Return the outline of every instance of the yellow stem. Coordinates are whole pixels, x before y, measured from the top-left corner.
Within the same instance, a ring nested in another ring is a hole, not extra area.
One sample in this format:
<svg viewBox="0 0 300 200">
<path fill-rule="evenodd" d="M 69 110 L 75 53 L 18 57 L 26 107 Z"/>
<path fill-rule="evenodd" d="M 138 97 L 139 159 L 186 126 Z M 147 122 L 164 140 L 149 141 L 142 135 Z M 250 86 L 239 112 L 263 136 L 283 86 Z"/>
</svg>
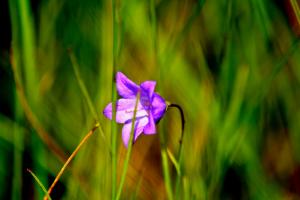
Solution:
<svg viewBox="0 0 300 200">
<path fill-rule="evenodd" d="M 45 200 L 49 199 L 47 197 L 48 194 L 49 196 L 54 187 L 58 181 L 59 179 L 62 175 L 68 165 L 78 152 L 83 144 L 87 141 L 87 140 L 95 131 L 99 126 L 99 123 L 97 123 L 87 134 L 81 141 L 73 152 L 67 160 L 57 175 L 51 186 L 50 186 L 48 190 L 47 195 L 46 195 L 44 196 L 44 200 Z"/>
</svg>

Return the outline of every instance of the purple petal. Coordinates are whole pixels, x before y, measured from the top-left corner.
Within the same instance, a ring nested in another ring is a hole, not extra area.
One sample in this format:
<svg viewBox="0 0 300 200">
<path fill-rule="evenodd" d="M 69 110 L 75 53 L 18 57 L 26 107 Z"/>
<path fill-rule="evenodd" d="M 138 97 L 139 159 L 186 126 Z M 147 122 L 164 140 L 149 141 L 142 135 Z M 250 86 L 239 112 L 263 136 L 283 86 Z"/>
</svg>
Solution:
<svg viewBox="0 0 300 200">
<path fill-rule="evenodd" d="M 144 127 L 148 122 L 148 118 L 146 117 L 142 117 L 144 118 L 137 119 L 134 124 L 134 141 L 136 141 L 136 140 L 141 133 L 143 132 Z M 126 147 L 128 147 L 132 125 L 132 121 L 129 121 L 125 123 L 122 130 L 122 136 L 123 142 Z"/>
<path fill-rule="evenodd" d="M 122 73 L 121 72 L 117 72 L 116 79 L 116 83 L 118 94 L 124 98 L 132 98 L 136 97 L 136 95 L 139 89 L 139 86 L 129 79 Z"/>
<path fill-rule="evenodd" d="M 142 131 L 146 134 L 155 134 L 156 132 L 156 128 L 154 119 L 152 113 L 150 113 L 148 117 L 149 122 L 148 123 L 144 128 L 144 131 Z"/>
<path fill-rule="evenodd" d="M 152 96 L 153 96 L 154 91 L 156 83 L 155 81 L 147 81 L 143 82 L 140 86 L 141 90 L 141 102 L 144 107 L 146 110 L 150 110 Z"/>
<path fill-rule="evenodd" d="M 153 96 L 152 103 L 152 107 L 151 111 L 155 122 L 157 122 L 164 114 L 166 110 L 166 105 L 165 101 L 161 96 L 156 93 L 154 93 Z"/>
<path fill-rule="evenodd" d="M 116 121 L 119 123 L 124 123 L 127 121 L 132 119 L 133 118 L 136 101 L 136 98 L 132 99 L 121 99 L 117 100 L 117 104 Z M 144 108 L 140 102 L 139 102 L 137 107 L 136 116 L 137 117 L 143 117 L 148 115 L 147 111 Z M 112 103 L 111 103 L 107 105 L 103 112 L 103 113 L 107 118 L 112 119 Z"/>
<path fill-rule="evenodd" d="M 141 82 L 140 86 L 142 90 L 142 92 L 145 92 L 147 94 L 149 99 L 151 99 L 155 89 L 156 83 L 156 81 L 146 81 L 142 83 Z"/>
</svg>

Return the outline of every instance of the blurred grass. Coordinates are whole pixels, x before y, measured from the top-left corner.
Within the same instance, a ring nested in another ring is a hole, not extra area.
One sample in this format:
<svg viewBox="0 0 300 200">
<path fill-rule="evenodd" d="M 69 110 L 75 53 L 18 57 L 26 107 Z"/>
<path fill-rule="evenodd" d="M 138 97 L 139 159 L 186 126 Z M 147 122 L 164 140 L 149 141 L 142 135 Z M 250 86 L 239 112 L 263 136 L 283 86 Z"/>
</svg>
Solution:
<svg viewBox="0 0 300 200">
<path fill-rule="evenodd" d="M 44 193 L 25 170 L 30 168 L 47 188 L 63 164 L 82 138 L 92 127 L 97 119 L 100 123 L 104 133 L 97 132 L 79 152 L 54 189 L 51 198 L 56 199 L 115 199 L 126 152 L 121 140 L 121 127 L 103 117 L 102 110 L 116 95 L 114 77 L 116 71 L 122 71 L 132 80 L 139 83 L 146 80 L 156 80 L 158 92 L 167 100 L 182 106 L 186 117 L 186 126 L 182 152 L 182 160 L 178 162 L 181 172 L 179 184 L 175 182 L 178 175 L 167 153 L 167 148 L 174 156 L 178 153 L 181 125 L 177 111 L 169 110 L 158 125 L 159 135 L 141 136 L 133 147 L 121 199 L 179 199 L 296 199 L 300 197 L 300 179 L 296 171 L 300 169 L 300 92 L 300 64 L 299 35 L 294 27 L 299 27 L 299 4 L 295 1 L 285 1 L 253 0 L 244 2 L 234 1 L 159 1 L 113 1 L 47 0 L 33 1 L 9 0 L 9 7 L 12 26 L 12 45 L 11 56 L 16 85 L 10 92 L 14 98 L 8 103 L 14 112 L 12 116 L 0 112 L 0 184 L 5 186 L 0 192 L 0 199 L 41 199 Z M 0 86 L 2 91 L 8 88 L 8 83 Z M 71 60 L 68 50 L 72 49 Z"/>
</svg>

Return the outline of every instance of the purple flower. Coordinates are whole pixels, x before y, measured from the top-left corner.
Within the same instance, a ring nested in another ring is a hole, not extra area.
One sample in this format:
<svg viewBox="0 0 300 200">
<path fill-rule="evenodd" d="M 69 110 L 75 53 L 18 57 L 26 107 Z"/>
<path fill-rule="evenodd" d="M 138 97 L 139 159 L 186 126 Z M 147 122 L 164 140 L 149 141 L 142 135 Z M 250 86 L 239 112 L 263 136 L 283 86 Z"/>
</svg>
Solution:
<svg viewBox="0 0 300 200">
<path fill-rule="evenodd" d="M 116 105 L 116 122 L 124 124 L 122 131 L 122 135 L 123 141 L 126 147 L 128 146 L 134 113 L 135 106 L 138 92 L 140 92 L 140 99 L 138 102 L 136 113 L 136 118 L 134 124 L 134 136 L 133 140 L 135 141 L 141 133 L 148 134 L 156 134 L 156 128 L 155 123 L 159 121 L 164 114 L 166 110 L 166 103 L 164 99 L 158 94 L 154 92 L 156 81 L 146 81 L 138 85 L 133 82 L 126 77 L 123 73 L 117 72 L 116 78 L 117 90 L 119 94 L 122 98 L 117 100 Z M 112 102 L 105 107 L 103 113 L 107 118 L 112 119 Z"/>
</svg>

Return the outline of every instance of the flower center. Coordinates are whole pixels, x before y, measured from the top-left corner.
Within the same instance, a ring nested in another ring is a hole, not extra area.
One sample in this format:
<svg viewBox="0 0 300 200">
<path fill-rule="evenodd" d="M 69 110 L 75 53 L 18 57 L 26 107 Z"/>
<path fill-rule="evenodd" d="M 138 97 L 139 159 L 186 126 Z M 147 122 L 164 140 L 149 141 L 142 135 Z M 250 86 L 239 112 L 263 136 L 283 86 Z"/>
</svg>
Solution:
<svg viewBox="0 0 300 200">
<path fill-rule="evenodd" d="M 143 104 L 145 107 L 150 107 L 151 105 L 149 101 L 144 101 Z"/>
<path fill-rule="evenodd" d="M 152 105 L 151 104 L 151 103 L 148 98 L 144 97 L 142 97 L 141 100 L 143 106 L 145 110 L 150 110 Z"/>
</svg>

